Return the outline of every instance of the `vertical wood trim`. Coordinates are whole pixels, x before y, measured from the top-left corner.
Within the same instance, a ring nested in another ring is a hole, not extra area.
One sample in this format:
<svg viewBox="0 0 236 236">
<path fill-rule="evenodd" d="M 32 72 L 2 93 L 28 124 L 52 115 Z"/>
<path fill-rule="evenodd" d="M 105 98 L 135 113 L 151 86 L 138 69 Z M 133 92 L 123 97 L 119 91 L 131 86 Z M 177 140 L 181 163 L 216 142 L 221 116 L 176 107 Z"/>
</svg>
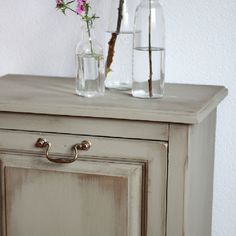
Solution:
<svg viewBox="0 0 236 236">
<path fill-rule="evenodd" d="M 0 160 L 0 179 L 1 177 L 0 186 L 1 190 L 0 195 L 0 216 L 1 214 L 0 223 L 0 235 L 2 236 L 6 235 L 6 223 L 5 206 L 5 185 L 4 170 L 4 166 L 1 159 Z"/>
<path fill-rule="evenodd" d="M 154 156 L 151 160 L 148 161 L 148 190 L 147 188 L 148 194 L 148 202 L 147 207 L 148 217 L 147 232 L 147 236 L 153 236 L 157 235 L 164 236 L 165 234 L 166 207 L 166 183 L 167 175 L 166 177 L 167 159 L 167 143 L 161 143 L 160 150 L 160 154 L 154 153 L 154 150 L 150 150 Z M 158 206 L 158 203 L 162 204 Z M 158 211 L 158 216 L 157 214 Z"/>
<path fill-rule="evenodd" d="M 213 181 L 214 163 L 215 128 L 216 124 L 216 110 L 214 110 L 201 124 L 191 125 L 171 124 L 170 126 L 169 145 L 168 176 L 167 215 L 167 236 L 211 236 L 212 210 Z"/>
<path fill-rule="evenodd" d="M 128 220 L 129 224 L 128 226 L 129 230 L 128 231 L 130 235 L 134 236 L 141 235 L 141 229 L 142 221 L 141 214 L 142 192 L 142 167 L 137 167 L 132 173 L 129 178 L 128 189 L 128 195 L 130 196 L 128 200 L 129 212 Z"/>
<path fill-rule="evenodd" d="M 185 167 L 187 163 L 188 157 L 187 149 L 188 141 L 188 126 L 186 125 L 170 124 L 169 143 L 169 156 L 168 165 L 169 163 L 168 170 L 168 186 L 167 193 L 168 191 L 167 200 L 167 236 L 184 236 L 184 204 L 185 172 Z"/>
<path fill-rule="evenodd" d="M 142 171 L 142 188 L 143 186 L 142 193 L 142 202 L 141 215 L 142 225 L 141 232 L 141 236 L 146 236 L 147 234 L 148 215 L 148 175 L 148 163 L 147 160 L 144 164 L 143 162 Z"/>
</svg>

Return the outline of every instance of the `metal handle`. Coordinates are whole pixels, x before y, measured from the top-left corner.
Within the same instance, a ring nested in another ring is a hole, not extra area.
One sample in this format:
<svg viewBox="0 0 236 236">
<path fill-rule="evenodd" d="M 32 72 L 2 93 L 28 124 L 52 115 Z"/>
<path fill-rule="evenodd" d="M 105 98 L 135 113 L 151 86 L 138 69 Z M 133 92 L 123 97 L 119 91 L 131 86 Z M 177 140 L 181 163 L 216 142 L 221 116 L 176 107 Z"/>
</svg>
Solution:
<svg viewBox="0 0 236 236">
<path fill-rule="evenodd" d="M 50 161 L 56 163 L 60 163 L 62 164 L 75 162 L 74 161 L 79 158 L 79 151 L 85 151 L 89 150 L 91 146 L 91 142 L 85 140 L 80 143 L 73 146 L 74 153 L 74 157 L 72 158 L 53 158 L 49 157 L 49 151 L 51 147 L 52 146 L 50 142 L 49 143 L 46 139 L 40 138 L 39 138 L 36 143 L 35 146 L 39 148 L 46 148 L 46 158 Z"/>
</svg>

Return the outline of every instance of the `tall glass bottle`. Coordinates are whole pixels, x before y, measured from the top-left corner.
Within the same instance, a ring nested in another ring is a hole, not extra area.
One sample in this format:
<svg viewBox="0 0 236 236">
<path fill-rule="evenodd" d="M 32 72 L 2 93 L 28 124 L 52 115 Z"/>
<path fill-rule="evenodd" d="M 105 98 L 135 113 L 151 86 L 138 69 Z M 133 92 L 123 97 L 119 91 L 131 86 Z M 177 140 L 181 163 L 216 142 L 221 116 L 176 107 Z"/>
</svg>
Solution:
<svg viewBox="0 0 236 236">
<path fill-rule="evenodd" d="M 134 97 L 145 98 L 159 98 L 163 96 L 164 90 L 165 64 L 165 25 L 163 11 L 161 6 L 158 0 L 143 0 L 136 9 L 135 17 L 134 30 L 133 53 L 133 71 L 132 75 L 133 79 L 132 90 L 132 94 Z"/>
<path fill-rule="evenodd" d="M 132 83 L 132 55 L 133 33 L 133 24 L 135 9 L 139 2 L 139 0 L 111 0 L 110 11 L 106 33 L 105 44 L 105 59 L 106 57 L 105 70 L 106 78 L 105 83 L 106 87 L 120 90 L 124 90 L 131 89 Z"/>
<path fill-rule="evenodd" d="M 88 97 L 95 97 L 104 95 L 105 90 L 104 81 L 105 78 L 104 73 L 104 63 L 103 52 L 102 48 L 96 40 L 94 34 L 94 30 L 93 26 L 88 25 L 87 26 L 85 22 L 82 28 L 82 40 L 78 44 L 76 48 L 76 64 L 77 69 L 76 76 L 76 92 L 79 96 Z"/>
</svg>

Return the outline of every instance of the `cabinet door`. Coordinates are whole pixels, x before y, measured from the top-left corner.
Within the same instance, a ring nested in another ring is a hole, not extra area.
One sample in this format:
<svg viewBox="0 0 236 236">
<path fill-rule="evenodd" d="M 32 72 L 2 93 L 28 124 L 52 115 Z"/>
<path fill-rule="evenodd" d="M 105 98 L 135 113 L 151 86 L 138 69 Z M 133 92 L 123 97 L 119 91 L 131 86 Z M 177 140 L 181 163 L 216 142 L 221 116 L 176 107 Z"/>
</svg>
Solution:
<svg viewBox="0 0 236 236">
<path fill-rule="evenodd" d="M 159 141 L 75 135 L 67 134 L 44 133 L 9 130 L 0 130 L 0 155 L 1 169 L 2 205 L 2 229 L 4 233 L 0 236 L 16 236 L 10 232 L 16 232 L 18 236 L 30 236 L 46 235 L 55 236 L 66 235 L 93 236 L 96 232 L 96 236 L 164 236 L 166 232 L 166 198 L 167 176 L 167 159 L 168 143 Z M 48 140 L 52 145 L 49 153 L 49 157 L 64 158 L 70 158 L 74 156 L 73 149 L 74 145 L 80 143 L 84 140 L 88 140 L 92 144 L 89 150 L 79 152 L 79 159 L 72 164 L 58 164 L 50 162 L 45 158 L 45 149 L 36 148 L 35 144 L 39 137 Z M 28 230 L 32 224 L 32 232 L 19 234 L 15 230 L 18 222 L 25 220 Z M 40 233 L 48 229 L 61 231 L 54 233 Z"/>
<path fill-rule="evenodd" d="M 142 187 L 142 164 L 128 164 L 91 161 L 77 161 L 71 164 L 58 166 L 44 161 L 38 161 L 36 157 L 28 156 L 21 157 L 7 154 L 1 156 L 1 165 L 2 191 L 3 199 L 2 206 L 4 210 L 4 223 L 5 229 L 3 235 L 10 236 L 121 236 L 137 236 L 141 235 L 141 209 Z"/>
</svg>

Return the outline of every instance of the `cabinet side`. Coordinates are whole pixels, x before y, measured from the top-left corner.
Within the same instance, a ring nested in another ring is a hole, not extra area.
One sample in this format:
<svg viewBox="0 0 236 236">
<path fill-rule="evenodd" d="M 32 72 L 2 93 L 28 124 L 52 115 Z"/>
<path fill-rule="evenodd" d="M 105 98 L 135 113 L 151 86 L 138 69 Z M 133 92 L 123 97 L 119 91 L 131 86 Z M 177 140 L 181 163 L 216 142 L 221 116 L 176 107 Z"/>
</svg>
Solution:
<svg viewBox="0 0 236 236">
<path fill-rule="evenodd" d="M 215 138 L 216 116 L 216 109 L 210 115 L 199 124 L 193 125 L 170 124 L 169 143 L 168 170 L 167 221 L 167 236 L 211 236 L 212 208 L 213 186 L 214 158 Z"/>
<path fill-rule="evenodd" d="M 185 199 L 185 208 L 184 217 L 185 225 L 184 229 L 185 231 L 185 235 L 194 236 L 204 235 L 205 236 L 211 236 L 212 216 L 212 210 L 213 188 L 214 165 L 215 143 L 216 114 L 216 110 L 215 109 L 204 121 L 199 124 L 189 127 L 188 162 L 186 166 Z"/>
</svg>

